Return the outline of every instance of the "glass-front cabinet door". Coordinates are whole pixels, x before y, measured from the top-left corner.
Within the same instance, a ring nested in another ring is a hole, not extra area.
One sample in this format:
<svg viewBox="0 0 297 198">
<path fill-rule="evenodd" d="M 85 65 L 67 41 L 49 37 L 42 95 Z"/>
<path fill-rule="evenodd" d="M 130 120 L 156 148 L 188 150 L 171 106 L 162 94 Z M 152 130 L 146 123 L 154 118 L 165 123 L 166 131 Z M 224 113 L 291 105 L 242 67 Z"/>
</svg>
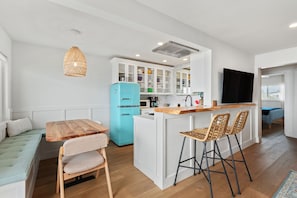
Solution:
<svg viewBox="0 0 297 198">
<path fill-rule="evenodd" d="M 126 81 L 126 65 L 122 63 L 119 63 L 118 68 L 118 77 L 119 77 L 118 81 Z"/>
<path fill-rule="evenodd" d="M 155 72 L 154 68 L 150 67 L 147 67 L 147 91 L 149 93 L 155 92 L 155 85 L 154 87 L 155 83 L 155 79 L 154 76 Z"/>
<path fill-rule="evenodd" d="M 118 81 L 131 82 L 135 82 L 135 66 L 131 64 L 129 64 L 119 63 L 118 66 Z"/>
<path fill-rule="evenodd" d="M 176 93 L 182 93 L 181 82 L 181 72 L 176 72 Z"/>
<path fill-rule="evenodd" d="M 168 70 L 165 70 L 164 86 L 164 92 L 167 93 L 172 93 L 172 71 Z"/>
<path fill-rule="evenodd" d="M 131 64 L 127 65 L 127 82 L 135 82 L 136 81 L 135 78 L 135 65 L 129 65 Z"/>
<path fill-rule="evenodd" d="M 185 70 L 181 70 L 176 72 L 176 93 L 179 94 L 190 94 L 190 75 L 189 71 Z"/>
<path fill-rule="evenodd" d="M 182 72 L 181 75 L 182 86 L 181 89 L 182 87 L 182 92 L 185 93 L 187 93 L 187 86 L 188 88 L 187 83 L 187 73 Z"/>
<path fill-rule="evenodd" d="M 157 92 L 159 93 L 163 93 L 164 91 L 164 70 L 162 69 L 158 69 L 156 70 L 157 72 L 156 82 Z"/>
<path fill-rule="evenodd" d="M 137 66 L 137 82 L 140 86 L 140 92 L 144 92 L 146 91 L 145 80 L 145 67 L 141 66 Z"/>
<path fill-rule="evenodd" d="M 171 86 L 172 72 L 171 70 L 163 69 L 157 69 L 156 81 L 157 91 L 159 93 L 165 93 L 170 94 L 171 92 Z"/>
</svg>

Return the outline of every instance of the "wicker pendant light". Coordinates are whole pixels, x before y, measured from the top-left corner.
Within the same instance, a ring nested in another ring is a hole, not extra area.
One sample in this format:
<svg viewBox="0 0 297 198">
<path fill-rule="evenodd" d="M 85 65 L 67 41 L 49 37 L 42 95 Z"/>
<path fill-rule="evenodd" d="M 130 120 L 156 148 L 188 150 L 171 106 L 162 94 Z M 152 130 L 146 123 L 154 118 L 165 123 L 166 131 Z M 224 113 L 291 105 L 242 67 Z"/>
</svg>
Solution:
<svg viewBox="0 0 297 198">
<path fill-rule="evenodd" d="M 84 55 L 78 47 L 74 46 L 67 51 L 64 57 L 64 75 L 69 76 L 79 77 L 86 76 L 87 67 L 86 60 L 85 56 Z"/>
</svg>

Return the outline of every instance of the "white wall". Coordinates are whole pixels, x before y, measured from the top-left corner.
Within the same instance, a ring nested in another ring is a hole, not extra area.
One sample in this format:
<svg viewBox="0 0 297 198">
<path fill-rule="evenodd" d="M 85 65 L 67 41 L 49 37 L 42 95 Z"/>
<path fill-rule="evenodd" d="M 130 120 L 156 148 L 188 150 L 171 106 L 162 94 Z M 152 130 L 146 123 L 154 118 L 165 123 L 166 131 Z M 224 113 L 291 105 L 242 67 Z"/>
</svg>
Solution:
<svg viewBox="0 0 297 198">
<path fill-rule="evenodd" d="M 281 74 L 277 75 L 271 75 L 268 77 L 267 78 L 263 77 L 262 78 L 262 85 L 279 85 L 284 83 L 284 76 Z M 262 75 L 265 75 L 265 73 L 263 70 Z"/>
<path fill-rule="evenodd" d="M 68 77 L 63 75 L 63 58 L 66 50 L 59 49 L 19 42 L 13 42 L 12 51 L 13 62 L 12 69 L 12 98 L 13 118 L 28 116 L 33 120 L 33 124 L 35 128 L 44 128 L 47 121 L 81 118 L 88 118 L 102 121 L 104 125 L 109 126 L 109 87 L 111 83 L 111 67 L 108 58 L 86 54 L 88 68 L 86 77 Z"/>
<path fill-rule="evenodd" d="M 243 52 L 238 49 L 223 45 L 224 44 L 218 44 L 216 47 L 215 45 L 213 50 L 212 48 L 213 61 L 212 59 L 212 99 L 218 100 L 218 103 L 222 102 L 221 101 L 222 92 L 223 74 L 223 68 L 227 68 L 237 70 L 254 73 L 254 60 L 252 55 Z M 257 76 L 255 76 L 255 83 L 257 82 L 256 80 Z M 254 100 L 256 102 L 255 97 Z"/>
<path fill-rule="evenodd" d="M 297 48 L 291 48 L 272 52 L 263 54 L 255 55 L 255 64 L 256 72 L 258 68 L 264 69 L 265 68 L 272 68 L 269 70 L 265 69 L 266 74 L 267 72 L 280 74 L 284 74 L 285 90 L 285 100 L 284 104 L 285 116 L 285 133 L 287 136 L 297 138 L 297 131 L 295 130 L 297 126 L 295 113 L 292 113 L 297 111 L 297 101 L 296 103 L 297 94 L 296 90 L 297 84 L 296 77 L 297 79 L 297 71 L 296 67 L 297 59 Z M 261 121 L 261 117 L 259 115 L 259 122 Z"/>
<path fill-rule="evenodd" d="M 5 113 L 5 115 L 0 116 L 5 119 L 10 119 L 11 115 L 10 116 L 11 106 L 11 51 L 12 45 L 11 40 L 7 33 L 3 30 L 1 26 L 0 27 L 0 52 L 3 56 L 7 58 L 7 64 L 5 64 L 4 68 L 2 68 L 4 74 L 5 75 L 0 77 L 6 78 L 0 80 L 4 85 L 5 89 L 4 91 L 5 95 L 4 97 L 2 96 L 4 100 L 4 105 L 3 105 L 5 109 L 4 109 L 3 113 Z"/>
<path fill-rule="evenodd" d="M 255 62 L 256 68 L 268 68 L 281 66 L 285 66 L 285 65 L 297 63 L 297 55 L 296 57 L 297 51 L 297 47 L 292 48 L 284 49 L 281 50 L 259 54 L 255 56 Z"/>
<path fill-rule="evenodd" d="M 7 33 L 3 30 L 1 26 L 0 27 L 0 52 L 4 55 L 10 60 L 11 54 L 11 40 Z"/>
</svg>

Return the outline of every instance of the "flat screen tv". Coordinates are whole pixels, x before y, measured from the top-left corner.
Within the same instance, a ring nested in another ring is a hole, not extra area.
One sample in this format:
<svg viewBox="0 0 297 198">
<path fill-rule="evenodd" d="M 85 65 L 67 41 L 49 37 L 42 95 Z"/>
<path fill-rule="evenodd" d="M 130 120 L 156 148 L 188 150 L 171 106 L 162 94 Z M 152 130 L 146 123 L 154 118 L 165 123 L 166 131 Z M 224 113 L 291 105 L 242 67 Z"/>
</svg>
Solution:
<svg viewBox="0 0 297 198">
<path fill-rule="evenodd" d="M 251 73 L 224 68 L 223 71 L 223 82 L 222 99 L 222 103 L 239 103 L 252 102 L 253 90 L 254 75 L 255 74 Z"/>
</svg>

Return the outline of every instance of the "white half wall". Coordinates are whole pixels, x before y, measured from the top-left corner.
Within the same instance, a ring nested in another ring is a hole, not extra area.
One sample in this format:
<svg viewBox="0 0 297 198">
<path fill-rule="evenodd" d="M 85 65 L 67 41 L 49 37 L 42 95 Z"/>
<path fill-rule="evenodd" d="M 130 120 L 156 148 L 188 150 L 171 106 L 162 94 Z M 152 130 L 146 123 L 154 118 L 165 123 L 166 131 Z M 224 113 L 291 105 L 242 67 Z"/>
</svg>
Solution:
<svg viewBox="0 0 297 198">
<path fill-rule="evenodd" d="M 111 65 L 107 57 L 102 57 L 86 54 L 88 68 L 86 77 L 72 77 L 64 76 L 63 71 L 63 60 L 66 50 L 19 42 L 13 42 L 12 55 L 13 59 L 12 70 L 12 115 L 13 119 L 27 116 L 32 119 L 34 128 L 45 128 L 45 123 L 49 121 L 82 118 L 88 118 L 94 120 L 100 120 L 105 126 L 109 127 L 109 89 L 111 82 Z"/>
</svg>

